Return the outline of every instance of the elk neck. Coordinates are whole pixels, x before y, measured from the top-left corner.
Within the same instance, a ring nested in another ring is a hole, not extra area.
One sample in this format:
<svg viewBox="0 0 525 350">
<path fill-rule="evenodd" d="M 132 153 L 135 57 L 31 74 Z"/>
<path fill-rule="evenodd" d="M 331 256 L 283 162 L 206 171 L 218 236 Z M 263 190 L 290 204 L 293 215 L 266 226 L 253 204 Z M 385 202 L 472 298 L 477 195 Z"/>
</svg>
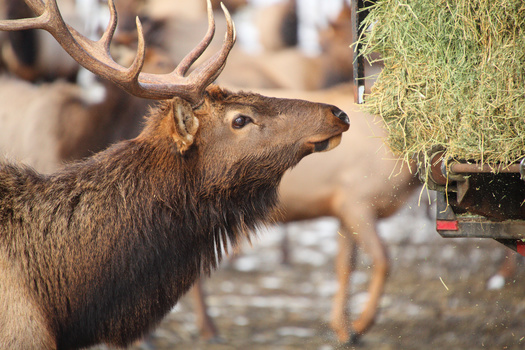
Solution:
<svg viewBox="0 0 525 350">
<path fill-rule="evenodd" d="M 25 283 L 45 305 L 53 305 L 53 309 L 47 311 L 55 321 L 54 325 L 63 346 L 73 341 L 89 346 L 90 330 L 100 328 L 97 323 L 112 325 L 114 332 L 111 337 L 115 342 L 122 334 L 122 346 L 130 333 L 139 337 L 162 318 L 190 287 L 201 272 L 208 273 L 215 268 L 228 241 L 234 246 L 270 214 L 277 202 L 276 188 L 279 183 L 273 177 L 275 171 L 270 164 L 275 160 L 275 154 L 258 155 L 260 166 L 247 166 L 256 162 L 248 156 L 236 162 L 219 181 L 211 170 L 214 163 L 206 162 L 198 147 L 183 155 L 168 142 L 169 137 L 146 137 L 118 143 L 85 160 L 67 165 L 57 173 L 47 176 L 39 175 L 29 169 L 4 165 L 0 166 L 0 206 L 7 215 L 0 218 L 0 239 L 8 240 L 9 254 L 17 256 L 27 274 Z M 27 238 L 15 233 L 23 231 L 23 225 L 30 225 L 32 234 Z M 125 316 L 132 307 L 132 313 L 141 316 L 134 319 Z"/>
</svg>

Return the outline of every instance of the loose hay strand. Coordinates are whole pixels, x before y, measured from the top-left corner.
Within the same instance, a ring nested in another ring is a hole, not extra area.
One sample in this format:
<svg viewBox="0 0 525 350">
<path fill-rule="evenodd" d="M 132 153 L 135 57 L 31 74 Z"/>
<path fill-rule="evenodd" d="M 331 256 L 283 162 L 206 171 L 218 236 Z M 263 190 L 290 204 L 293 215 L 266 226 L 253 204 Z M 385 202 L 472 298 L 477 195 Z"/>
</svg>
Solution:
<svg viewBox="0 0 525 350">
<path fill-rule="evenodd" d="M 428 165 L 429 150 L 438 147 L 446 149 L 447 157 L 491 164 L 496 163 L 512 164 L 525 156 L 525 3 L 519 0 L 382 0 L 370 7 L 370 12 L 363 25 L 370 29 L 359 40 L 363 48 L 362 54 L 370 61 L 372 52 L 380 53 L 384 66 L 364 104 L 367 112 L 381 116 L 388 133 L 387 144 L 396 155 L 408 161 L 418 155 L 420 161 Z"/>
</svg>

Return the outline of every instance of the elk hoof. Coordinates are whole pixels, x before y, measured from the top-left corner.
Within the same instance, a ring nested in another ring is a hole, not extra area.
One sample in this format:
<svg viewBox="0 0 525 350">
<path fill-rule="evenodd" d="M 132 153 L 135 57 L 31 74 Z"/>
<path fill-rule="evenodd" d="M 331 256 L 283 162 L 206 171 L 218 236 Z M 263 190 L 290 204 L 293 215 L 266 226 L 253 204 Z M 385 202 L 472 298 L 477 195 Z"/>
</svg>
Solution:
<svg viewBox="0 0 525 350">
<path fill-rule="evenodd" d="M 216 344 L 225 344 L 226 342 L 226 340 L 220 336 L 214 336 L 206 340 L 206 343 L 211 345 Z"/>
<path fill-rule="evenodd" d="M 359 346 L 361 345 L 361 335 L 355 332 L 351 332 L 348 340 L 345 342 L 341 344 L 340 349 L 354 349 Z"/>
</svg>

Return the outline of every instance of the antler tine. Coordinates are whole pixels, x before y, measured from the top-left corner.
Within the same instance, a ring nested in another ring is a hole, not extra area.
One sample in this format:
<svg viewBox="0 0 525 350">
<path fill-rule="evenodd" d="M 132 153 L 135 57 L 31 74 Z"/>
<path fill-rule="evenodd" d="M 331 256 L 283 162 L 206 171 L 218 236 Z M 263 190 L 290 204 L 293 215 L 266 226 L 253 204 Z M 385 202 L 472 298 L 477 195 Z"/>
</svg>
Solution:
<svg viewBox="0 0 525 350">
<path fill-rule="evenodd" d="M 137 78 L 140 72 L 144 58 L 144 43 L 140 44 L 143 39 L 142 28 L 138 23 L 139 43 L 138 56 L 131 67 L 127 69 L 117 64 L 111 57 L 109 51 L 109 45 L 116 26 L 116 14 L 112 0 L 109 7 L 113 7 L 111 21 L 100 41 L 96 42 L 89 39 L 64 22 L 55 0 L 48 0 L 43 3 L 41 0 L 25 0 L 38 17 L 32 18 L 0 21 L 0 30 L 44 29 L 54 36 L 63 48 L 80 64 L 94 73 L 109 80 L 114 82 L 128 92 L 138 91 Z"/>
<path fill-rule="evenodd" d="M 202 104 L 204 91 L 219 75 L 224 67 L 227 57 L 235 42 L 236 36 L 235 27 L 232 19 L 228 11 L 225 6 L 221 3 L 227 22 L 227 32 L 221 50 L 193 71 L 187 78 L 182 75 L 188 70 L 191 65 L 204 51 L 209 45 L 213 37 L 215 26 L 210 2 L 208 1 L 208 18 L 209 28 L 204 38 L 195 49 L 190 52 L 173 72 L 166 74 L 155 74 L 141 73 L 138 81 L 140 89 L 145 94 L 140 97 L 156 99 L 163 99 L 178 96 L 190 102 L 194 109 Z"/>
<path fill-rule="evenodd" d="M 110 20 L 107 27 L 99 41 L 102 43 L 108 53 L 109 53 L 110 49 L 110 45 L 116 29 L 118 18 L 114 2 L 113 0 L 108 0 L 108 5 L 110 12 Z M 139 38 L 141 34 L 139 30 Z"/>
<path fill-rule="evenodd" d="M 35 28 L 40 29 L 43 27 L 43 20 L 40 16 L 35 18 L 29 18 L 10 20 L 0 20 L 0 30 L 5 31 L 13 31 L 31 29 Z"/>
<path fill-rule="evenodd" d="M 138 17 L 136 19 L 136 23 L 138 35 L 137 53 L 132 64 L 128 69 L 128 81 L 133 83 L 131 86 L 138 86 L 138 80 L 145 61 L 145 43 L 143 31 L 141 23 Z M 108 44 L 108 56 L 109 54 L 109 42 Z"/>
<path fill-rule="evenodd" d="M 185 75 L 187 71 L 195 61 L 199 58 L 209 45 L 213 38 L 215 31 L 215 24 L 212 5 L 210 0 L 207 0 L 208 27 L 207 33 L 200 43 L 188 54 L 184 58 L 175 69 L 173 73 L 181 76 Z"/>
<path fill-rule="evenodd" d="M 223 3 L 221 1 L 221 6 L 226 18 L 227 24 L 227 32 L 221 50 L 192 72 L 189 76 L 190 80 L 194 81 L 196 85 L 197 85 L 201 95 L 205 88 L 213 82 L 221 73 L 225 65 L 228 55 L 234 44 L 236 39 L 236 33 L 234 24 L 229 12 Z"/>
</svg>

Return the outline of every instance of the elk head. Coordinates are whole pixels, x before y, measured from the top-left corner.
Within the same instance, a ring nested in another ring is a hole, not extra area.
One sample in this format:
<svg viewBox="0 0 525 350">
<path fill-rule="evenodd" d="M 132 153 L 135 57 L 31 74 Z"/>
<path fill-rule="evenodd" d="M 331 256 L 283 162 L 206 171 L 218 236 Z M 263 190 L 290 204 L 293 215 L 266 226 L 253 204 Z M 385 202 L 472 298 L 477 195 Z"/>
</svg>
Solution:
<svg viewBox="0 0 525 350">
<path fill-rule="evenodd" d="M 181 155 L 186 158 L 197 157 L 209 179 L 216 179 L 233 167 L 242 168 L 242 160 L 257 157 L 261 168 L 273 169 L 271 176 L 282 175 L 287 168 L 294 165 L 304 156 L 310 153 L 329 150 L 338 144 L 342 133 L 348 129 L 349 123 L 346 114 L 334 106 L 298 100 L 277 99 L 250 93 L 234 93 L 210 84 L 218 77 L 225 65 L 227 57 L 234 44 L 236 35 L 232 20 L 226 8 L 222 5 L 227 21 L 227 32 L 221 49 L 214 55 L 186 76 L 192 64 L 199 58 L 209 45 L 214 35 L 215 27 L 211 2 L 208 0 L 208 31 L 203 39 L 178 65 L 171 73 L 155 74 L 141 72 L 145 55 L 145 45 L 141 23 L 137 17 L 138 44 L 137 55 L 129 68 L 122 67 L 112 59 L 109 49 L 117 23 L 117 16 L 113 0 L 109 0 L 111 20 L 100 40 L 92 41 L 64 22 L 54 0 L 24 0 L 38 17 L 0 21 L 0 30 L 44 29 L 53 35 L 61 45 L 78 63 L 99 76 L 110 80 L 129 93 L 142 98 L 161 100 L 160 107 L 151 112 L 147 126 L 139 138 L 145 140 L 168 140 Z M 278 171 L 274 167 L 276 157 L 281 160 Z"/>
</svg>

